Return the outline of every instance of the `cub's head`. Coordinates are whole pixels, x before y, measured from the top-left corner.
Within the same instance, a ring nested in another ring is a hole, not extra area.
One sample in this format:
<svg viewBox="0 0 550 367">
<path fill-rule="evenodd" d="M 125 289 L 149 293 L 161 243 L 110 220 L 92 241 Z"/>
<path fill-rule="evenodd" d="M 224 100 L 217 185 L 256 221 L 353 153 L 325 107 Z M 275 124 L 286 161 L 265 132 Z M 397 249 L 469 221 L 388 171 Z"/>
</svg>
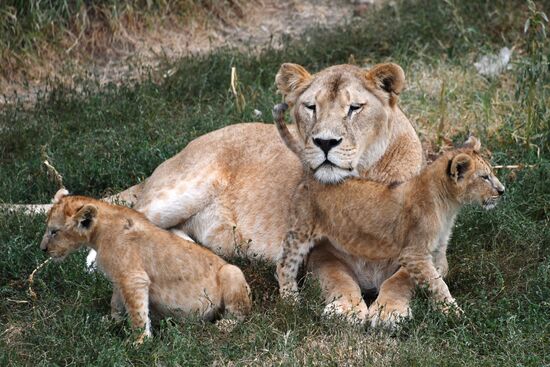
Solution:
<svg viewBox="0 0 550 367">
<path fill-rule="evenodd" d="M 490 165 L 479 153 L 481 145 L 478 139 L 472 136 L 466 142 L 462 148 L 458 149 L 448 163 L 448 173 L 451 184 L 459 203 L 464 204 L 474 203 L 482 205 L 486 209 L 490 209 L 494 208 L 502 195 L 504 194 L 505 188 L 494 174 Z"/>
<path fill-rule="evenodd" d="M 389 143 L 391 118 L 396 108 L 398 96 L 404 87 L 405 79 L 402 68 L 393 63 L 381 64 L 367 70 L 351 65 L 341 65 L 330 67 L 312 75 L 301 66 L 295 64 L 285 63 L 281 67 L 276 77 L 276 83 L 279 90 L 285 97 L 286 103 L 291 107 L 301 141 L 304 145 L 303 158 L 312 170 L 316 179 L 324 183 L 336 183 L 350 176 L 357 176 L 359 170 L 369 168 L 380 159 L 385 152 Z"/>
<path fill-rule="evenodd" d="M 83 245 L 90 242 L 90 237 L 96 224 L 98 208 L 93 204 L 91 199 L 77 196 L 68 196 L 67 190 L 61 189 L 56 194 L 53 200 L 53 205 L 48 215 L 47 224 L 47 228 L 40 245 L 41 249 L 49 254 L 53 258 L 60 261 Z"/>
</svg>

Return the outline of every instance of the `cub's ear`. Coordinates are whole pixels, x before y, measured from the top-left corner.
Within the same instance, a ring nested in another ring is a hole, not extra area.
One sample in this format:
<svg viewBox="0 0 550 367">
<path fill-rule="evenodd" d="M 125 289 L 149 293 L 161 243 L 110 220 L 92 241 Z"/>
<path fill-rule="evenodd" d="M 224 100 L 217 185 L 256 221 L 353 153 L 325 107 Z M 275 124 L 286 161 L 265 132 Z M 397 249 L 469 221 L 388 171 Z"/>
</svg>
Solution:
<svg viewBox="0 0 550 367">
<path fill-rule="evenodd" d="M 456 182 L 464 177 L 464 174 L 471 168 L 472 164 L 471 158 L 468 154 L 461 153 L 454 157 L 450 162 L 448 172 L 451 178 Z"/>
<path fill-rule="evenodd" d="M 96 217 L 97 217 L 98 209 L 95 205 L 90 204 L 86 204 L 77 211 L 73 217 L 75 224 L 79 230 L 86 231 L 92 228 L 95 223 Z"/>
<path fill-rule="evenodd" d="M 57 191 L 52 201 L 52 204 L 56 204 L 60 202 L 61 199 L 69 194 L 68 190 L 67 190 L 64 188 L 62 188 Z"/>
<path fill-rule="evenodd" d="M 403 69 L 398 65 L 394 63 L 385 63 L 376 65 L 366 72 L 366 79 L 373 84 L 377 88 L 389 94 L 390 97 L 389 102 L 392 107 L 397 101 L 397 96 L 401 93 L 405 86 L 405 75 Z"/>
<path fill-rule="evenodd" d="M 481 144 L 480 140 L 475 137 L 476 136 L 471 135 L 462 146 L 473 149 L 475 153 L 476 151 L 478 154 L 481 148 Z"/>
<path fill-rule="evenodd" d="M 302 90 L 307 87 L 312 79 L 311 74 L 303 67 L 297 64 L 289 63 L 283 63 L 281 66 L 275 78 L 276 85 L 279 91 L 285 98 L 294 93 Z"/>
</svg>

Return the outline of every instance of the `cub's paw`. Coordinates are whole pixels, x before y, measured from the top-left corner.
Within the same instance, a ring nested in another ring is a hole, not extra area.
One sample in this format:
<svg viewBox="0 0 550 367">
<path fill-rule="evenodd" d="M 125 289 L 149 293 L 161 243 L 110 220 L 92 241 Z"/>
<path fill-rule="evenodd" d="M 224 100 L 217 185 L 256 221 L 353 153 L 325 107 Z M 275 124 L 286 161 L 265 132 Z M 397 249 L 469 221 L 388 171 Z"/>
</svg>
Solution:
<svg viewBox="0 0 550 367">
<path fill-rule="evenodd" d="M 145 330 L 137 337 L 133 344 L 135 347 L 142 345 L 146 339 L 150 339 L 152 336 L 151 332 L 147 330 Z"/>
<path fill-rule="evenodd" d="M 105 323 L 112 323 L 112 322 L 116 323 L 120 323 L 126 320 L 126 317 L 122 314 L 117 312 L 115 313 L 111 312 L 113 313 L 107 315 L 103 315 L 100 320 Z"/>
<path fill-rule="evenodd" d="M 379 327 L 391 329 L 395 329 L 399 323 L 408 318 L 412 317 L 412 310 L 408 305 L 402 304 L 388 304 L 382 305 L 376 302 L 369 307 L 368 317 L 372 328 Z"/>
<path fill-rule="evenodd" d="M 299 300 L 299 294 L 297 284 L 288 284 L 290 285 L 285 285 L 280 287 L 280 295 L 284 300 L 292 302 L 298 302 Z"/>
<path fill-rule="evenodd" d="M 464 312 L 458 305 L 454 299 L 453 300 L 442 303 L 440 305 L 441 312 L 445 314 L 446 315 L 456 315 L 454 316 L 461 318 L 459 317 L 463 316 Z"/>
<path fill-rule="evenodd" d="M 281 291 L 281 293 L 280 295 L 283 300 L 290 303 L 295 304 L 299 303 L 300 299 L 300 296 L 298 292 L 296 291 Z"/>
<path fill-rule="evenodd" d="M 354 306 L 348 303 L 339 300 L 335 300 L 325 306 L 323 313 L 323 317 L 333 317 L 337 316 L 344 317 L 349 324 L 354 324 L 361 325 L 365 323 L 367 319 L 368 310 L 366 305 L 362 304 L 357 306 Z"/>
</svg>

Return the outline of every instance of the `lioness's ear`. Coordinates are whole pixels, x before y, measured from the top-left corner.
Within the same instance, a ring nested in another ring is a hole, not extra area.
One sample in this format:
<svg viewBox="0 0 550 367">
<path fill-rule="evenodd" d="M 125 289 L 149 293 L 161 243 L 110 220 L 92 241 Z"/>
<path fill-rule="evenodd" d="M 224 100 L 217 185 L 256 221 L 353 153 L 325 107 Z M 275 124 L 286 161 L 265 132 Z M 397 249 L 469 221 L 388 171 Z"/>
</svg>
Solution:
<svg viewBox="0 0 550 367">
<path fill-rule="evenodd" d="M 275 82 L 278 89 L 281 94 L 286 97 L 290 95 L 294 92 L 299 91 L 306 87 L 312 79 L 311 75 L 306 69 L 301 66 L 297 64 L 289 63 L 285 63 L 281 65 L 281 66 L 275 78 Z M 286 101 L 289 102 L 294 102 L 292 101 Z"/>
<path fill-rule="evenodd" d="M 394 63 L 385 63 L 376 65 L 374 67 L 367 71 L 366 76 L 367 80 L 374 84 L 375 87 L 382 90 L 390 95 L 389 103 L 392 107 L 397 101 L 397 96 L 403 91 L 405 84 L 405 75 L 403 69 L 398 65 Z"/>
<path fill-rule="evenodd" d="M 91 204 L 87 204 L 80 208 L 73 217 L 76 225 L 79 230 L 85 231 L 91 229 L 94 223 L 97 216 L 98 210 L 96 206 Z"/>
<path fill-rule="evenodd" d="M 59 189 L 54 196 L 52 203 L 55 204 L 59 203 L 61 199 L 69 194 L 68 190 L 67 190 L 64 188 L 60 189 Z"/>
<path fill-rule="evenodd" d="M 474 152 L 479 152 L 481 148 L 481 144 L 480 140 L 475 137 L 476 136 L 471 135 L 466 141 L 463 145 L 465 147 L 470 148 L 474 150 Z"/>
<path fill-rule="evenodd" d="M 451 161 L 449 167 L 449 174 L 452 179 L 456 182 L 464 177 L 464 175 L 472 166 L 471 162 L 471 158 L 468 154 L 461 153 L 454 157 Z"/>
</svg>

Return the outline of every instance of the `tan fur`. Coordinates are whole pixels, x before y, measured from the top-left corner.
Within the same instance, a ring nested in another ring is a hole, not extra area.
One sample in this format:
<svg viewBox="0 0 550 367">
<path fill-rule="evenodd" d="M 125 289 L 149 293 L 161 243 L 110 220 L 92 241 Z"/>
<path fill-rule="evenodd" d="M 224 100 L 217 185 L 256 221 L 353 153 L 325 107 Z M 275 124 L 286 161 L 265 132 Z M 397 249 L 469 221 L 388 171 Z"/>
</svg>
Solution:
<svg viewBox="0 0 550 367">
<path fill-rule="evenodd" d="M 423 170 L 419 175 L 404 183 L 386 185 L 362 179 L 349 179 L 339 185 L 323 185 L 311 178 L 311 172 L 306 165 L 305 177 L 294 196 L 295 205 L 291 211 L 291 225 L 283 243 L 282 255 L 277 267 L 277 272 L 281 294 L 285 296 L 294 296 L 297 291 L 296 275 L 304 258 L 319 239 L 326 238 L 354 257 L 373 261 L 396 260 L 403 268 L 382 285 L 388 293 L 397 291 L 395 296 L 398 300 L 401 293 L 408 300 L 410 288 L 406 283 L 409 276 L 418 284 L 427 284 L 436 300 L 442 303 L 456 305 L 438 269 L 437 259 L 433 256 L 440 252 L 441 246 L 447 246 L 456 215 L 461 206 L 471 203 L 478 203 L 487 208 L 493 207 L 504 192 L 504 187 L 494 175 L 489 164 L 479 156 L 480 143 L 472 136 L 463 147 L 445 154 Z M 285 144 L 295 151 L 300 152 L 290 134 L 280 134 Z M 375 304 L 370 313 L 371 317 L 379 317 L 374 311 L 380 312 L 380 304 Z M 281 131 L 286 129 L 279 115 L 276 121 Z"/>
<path fill-rule="evenodd" d="M 183 231 L 200 243 L 220 254 L 230 255 L 235 254 L 264 259 L 275 262 L 281 251 L 281 244 L 288 227 L 288 213 L 292 200 L 292 195 L 300 182 L 302 166 L 299 160 L 283 145 L 274 126 L 263 124 L 236 124 L 204 135 L 191 142 L 182 152 L 160 165 L 145 182 L 122 193 L 124 199 L 137 195 L 134 206 L 160 227 Z M 309 163 L 315 163 L 322 151 L 310 142 L 315 134 L 323 136 L 342 133 L 342 143 L 329 154 L 342 166 L 352 169 L 326 169 L 325 182 L 340 180 L 354 175 L 385 183 L 406 180 L 420 171 L 423 162 L 421 144 L 408 120 L 397 106 L 397 96 L 404 84 L 402 71 L 397 65 L 383 64 L 368 70 L 349 65 L 332 66 L 312 75 L 298 65 L 284 64 L 279 71 L 276 78 L 278 88 L 289 105 L 296 124 L 288 126 L 290 130 L 300 136 L 303 142 L 308 141 Z M 308 268 L 320 282 L 327 305 L 327 312 L 350 312 L 365 321 L 366 307 L 361 294 L 362 290 L 378 287 L 398 269 L 398 264 L 390 261 L 371 262 L 351 256 L 327 243 L 312 252 Z M 360 111 L 354 111 L 352 124 L 342 118 L 349 114 L 349 101 L 365 103 Z M 303 104 L 316 99 L 317 115 L 314 120 Z M 380 87 L 385 79 L 389 92 Z M 395 78 L 387 79 L 395 71 Z M 384 299 L 384 293 L 379 294 L 380 299 Z"/>
<path fill-rule="evenodd" d="M 189 143 L 180 153 L 164 162 L 143 182 L 108 199 L 126 201 L 157 225 L 180 234 L 184 232 L 198 242 L 220 254 L 231 255 L 236 254 L 275 262 L 281 251 L 281 244 L 288 227 L 288 213 L 292 200 L 292 195 L 301 180 L 302 163 L 283 145 L 273 124 L 246 123 L 231 125 L 204 135 Z M 324 171 L 325 183 L 356 176 L 386 183 L 406 180 L 420 171 L 423 161 L 421 144 L 410 122 L 398 107 L 398 96 L 405 84 L 401 67 L 393 64 L 382 64 L 367 70 L 351 65 L 336 65 L 312 74 L 296 64 L 283 64 L 277 74 L 277 86 L 290 106 L 295 123 L 289 126 L 290 131 L 300 136 L 303 142 L 308 141 L 308 154 L 312 165 L 323 152 L 311 142 L 313 135 L 342 134 L 342 143 L 330 153 L 331 158 L 345 168 L 333 171 L 330 167 Z M 328 243 L 324 242 L 313 250 L 307 267 L 320 282 L 327 305 L 327 310 L 358 310 L 351 312 L 364 319 L 366 306 L 361 295 L 362 290 L 374 288 L 379 289 L 382 283 L 398 269 L 398 264 L 389 261 L 371 262 L 351 256 Z M 352 122 L 348 121 L 349 102 L 367 102 L 360 111 L 353 112 Z M 304 103 L 314 101 L 317 107 L 315 119 L 305 108 Z M 379 297 L 384 300 L 384 288 Z"/>
<path fill-rule="evenodd" d="M 141 337 L 150 336 L 149 307 L 163 315 L 179 316 L 194 313 L 206 319 L 211 319 L 224 310 L 240 319 L 250 312 L 251 305 L 249 288 L 243 274 L 239 268 L 227 263 L 209 250 L 157 227 L 135 210 L 80 196 L 66 196 L 58 191 L 55 202 L 48 216 L 47 228 L 40 247 L 55 259 L 62 260 L 69 254 L 84 245 L 97 251 L 97 265 L 113 283 L 113 293 L 111 304 L 113 318 L 119 318 L 124 308 L 128 313 L 133 327 L 146 328 Z"/>
</svg>

